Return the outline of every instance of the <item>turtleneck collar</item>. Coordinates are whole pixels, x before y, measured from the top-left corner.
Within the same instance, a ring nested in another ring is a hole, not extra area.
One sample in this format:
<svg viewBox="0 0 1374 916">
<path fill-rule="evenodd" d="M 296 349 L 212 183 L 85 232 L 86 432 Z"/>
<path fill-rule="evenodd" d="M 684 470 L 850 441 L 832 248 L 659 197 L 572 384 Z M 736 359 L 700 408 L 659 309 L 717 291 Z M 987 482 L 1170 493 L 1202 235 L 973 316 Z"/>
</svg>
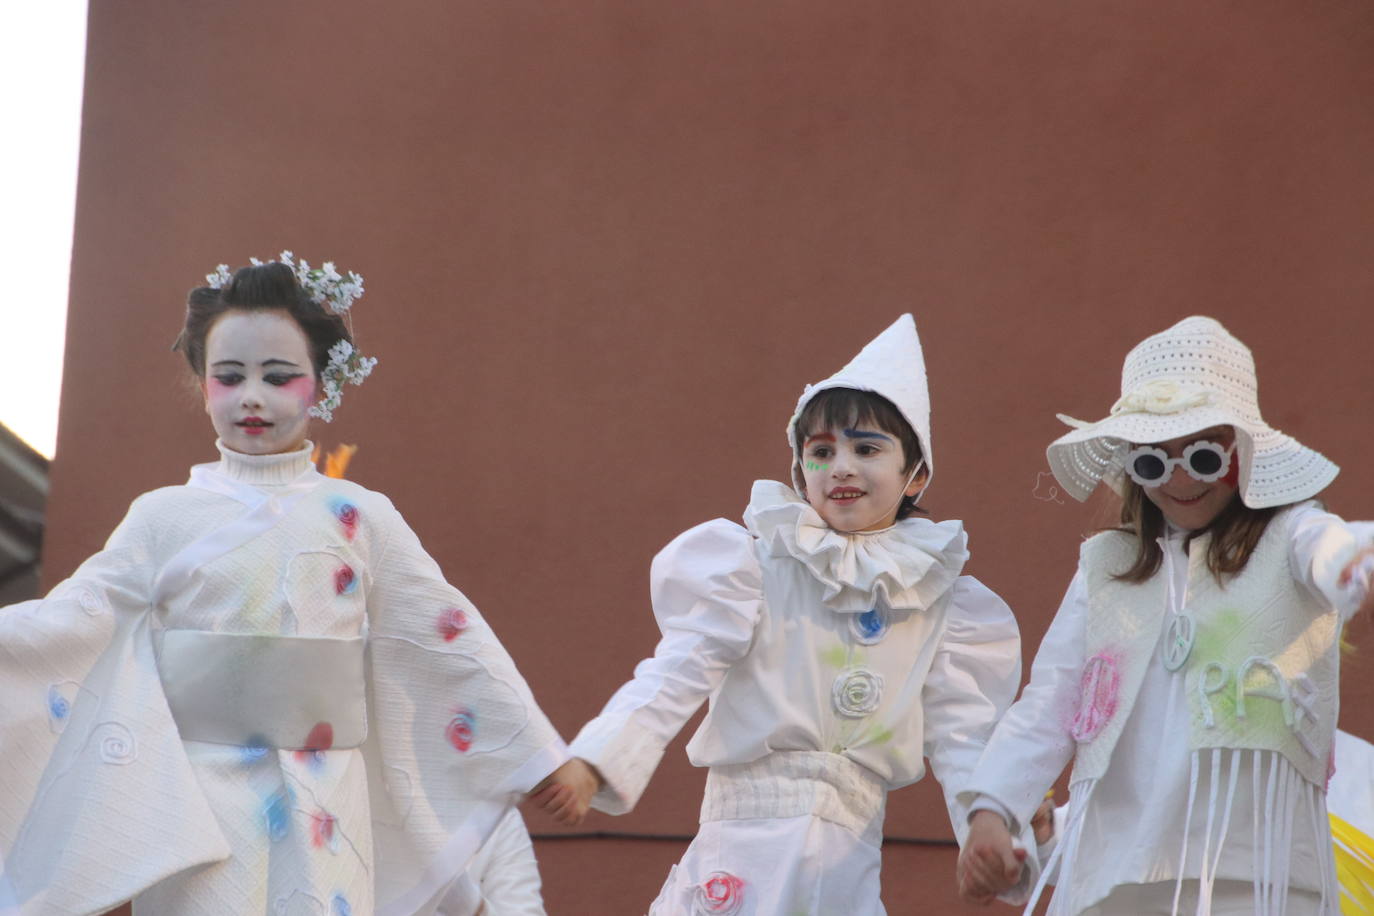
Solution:
<svg viewBox="0 0 1374 916">
<path fill-rule="evenodd" d="M 292 482 L 306 472 L 314 468 L 311 458 L 315 445 L 308 439 L 300 449 L 291 452 L 263 455 L 251 455 L 235 451 L 225 446 L 222 441 L 217 439 L 216 446 L 222 457 L 215 469 L 232 479 L 258 486 L 284 485 Z"/>
<path fill-rule="evenodd" d="M 802 563 L 824 587 L 824 603 L 838 613 L 864 613 L 880 602 L 893 609 L 922 609 L 930 606 L 952 586 L 968 557 L 965 534 L 960 521 L 952 520 L 937 523 L 923 518 L 906 518 L 879 532 L 843 533 L 830 528 L 812 506 L 784 484 L 774 481 L 755 481 L 744 519 L 747 528 L 764 542 L 772 556 L 790 556 Z"/>
</svg>

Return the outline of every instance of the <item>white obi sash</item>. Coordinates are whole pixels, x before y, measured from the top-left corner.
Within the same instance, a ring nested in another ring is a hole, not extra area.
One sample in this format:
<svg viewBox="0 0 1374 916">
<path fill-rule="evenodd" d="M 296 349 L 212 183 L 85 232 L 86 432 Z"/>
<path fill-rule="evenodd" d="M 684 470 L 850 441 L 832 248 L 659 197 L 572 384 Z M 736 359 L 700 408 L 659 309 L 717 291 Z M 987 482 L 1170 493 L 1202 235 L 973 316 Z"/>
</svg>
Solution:
<svg viewBox="0 0 1374 916">
<path fill-rule="evenodd" d="M 366 738 L 365 636 L 345 638 L 229 633 L 183 629 L 154 629 L 153 642 L 165 696 L 182 739 L 249 747 L 299 750 L 358 747 Z M 313 468 L 270 493 L 219 472 L 213 464 L 194 467 L 187 484 L 235 499 L 249 508 L 245 514 L 194 541 L 169 560 L 155 579 L 154 600 L 159 606 L 190 585 L 197 569 L 268 531 L 286 516 L 294 501 L 324 480 Z"/>
</svg>

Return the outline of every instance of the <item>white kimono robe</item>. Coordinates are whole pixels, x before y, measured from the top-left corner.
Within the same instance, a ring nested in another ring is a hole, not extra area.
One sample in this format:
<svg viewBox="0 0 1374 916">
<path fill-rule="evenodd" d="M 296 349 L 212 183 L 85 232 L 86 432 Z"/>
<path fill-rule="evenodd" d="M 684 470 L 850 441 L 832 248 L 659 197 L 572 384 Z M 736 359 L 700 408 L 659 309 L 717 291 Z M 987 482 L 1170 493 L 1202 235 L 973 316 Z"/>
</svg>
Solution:
<svg viewBox="0 0 1374 916">
<path fill-rule="evenodd" d="M 881 914 L 879 867 L 885 793 L 922 778 L 928 757 L 949 801 L 954 828 L 962 835 L 966 818 L 954 799 L 1020 679 L 1018 627 L 1005 603 L 973 578 L 959 575 L 967 556 L 961 523 L 908 518 L 881 532 L 845 536 L 828 528 L 812 508 L 781 483 L 758 482 L 746 515 L 747 529 L 724 520 L 711 521 L 679 536 L 654 559 L 651 572 L 653 609 L 663 634 L 656 650 L 577 737 L 571 749 L 598 767 L 607 784 L 593 804 L 613 814 L 633 808 L 672 737 L 708 697 L 709 713 L 686 749 L 693 764 L 710 768 L 700 831 L 650 909 L 653 914 Z"/>
<path fill-rule="evenodd" d="M 475 608 L 451 586 L 386 497 L 315 472 L 305 449 L 285 455 L 247 456 L 222 449 L 221 463 L 196 467 L 189 485 L 156 490 L 138 498 L 106 546 L 47 596 L 0 612 L 0 914 L 93 913 L 134 897 L 136 914 L 405 914 L 430 912 L 514 799 L 567 759 L 567 751 L 508 656 Z M 301 645 L 308 651 L 285 666 L 274 651 Z M 229 654 L 213 659 L 176 648 L 188 645 Z M 340 658 L 357 665 L 340 675 Z"/>
</svg>

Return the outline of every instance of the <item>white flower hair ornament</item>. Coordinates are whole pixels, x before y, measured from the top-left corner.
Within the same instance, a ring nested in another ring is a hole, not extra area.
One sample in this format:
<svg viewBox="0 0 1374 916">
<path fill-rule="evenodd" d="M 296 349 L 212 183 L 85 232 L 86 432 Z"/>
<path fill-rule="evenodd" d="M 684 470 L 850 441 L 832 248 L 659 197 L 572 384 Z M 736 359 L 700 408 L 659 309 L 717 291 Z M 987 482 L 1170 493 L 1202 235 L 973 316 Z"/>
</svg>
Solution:
<svg viewBox="0 0 1374 916">
<path fill-rule="evenodd" d="M 326 262 L 319 268 L 312 268 L 304 259 L 296 261 L 292 252 L 287 250 L 280 253 L 277 261 L 291 268 L 299 284 L 315 303 L 343 317 L 351 332 L 351 305 L 364 294 L 363 277 L 352 270 L 341 276 L 333 262 Z M 333 411 L 341 405 L 345 382 L 361 385 L 379 361 L 374 357 L 364 357 L 347 339 L 341 339 L 328 350 L 329 361 L 320 374 L 324 395 L 319 402 L 309 408 L 308 413 L 329 423 L 333 418 Z M 227 264 L 219 264 L 214 273 L 206 275 L 208 287 L 222 290 L 233 277 Z M 254 267 L 269 263 L 251 257 L 250 262 Z"/>
</svg>

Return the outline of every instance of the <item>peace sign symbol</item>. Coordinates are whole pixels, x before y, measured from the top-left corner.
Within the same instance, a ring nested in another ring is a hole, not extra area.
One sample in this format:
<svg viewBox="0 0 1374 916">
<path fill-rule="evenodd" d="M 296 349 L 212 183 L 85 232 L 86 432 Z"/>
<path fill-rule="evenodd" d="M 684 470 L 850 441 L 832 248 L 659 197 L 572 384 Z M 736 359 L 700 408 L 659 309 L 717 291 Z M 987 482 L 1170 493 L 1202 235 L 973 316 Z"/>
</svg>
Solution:
<svg viewBox="0 0 1374 916">
<path fill-rule="evenodd" d="M 1193 621 L 1190 615 L 1182 613 L 1175 616 L 1171 621 L 1165 635 L 1165 643 L 1163 649 L 1163 663 L 1166 670 L 1175 671 L 1182 667 L 1187 660 L 1193 647 L 1195 637 Z"/>
</svg>

